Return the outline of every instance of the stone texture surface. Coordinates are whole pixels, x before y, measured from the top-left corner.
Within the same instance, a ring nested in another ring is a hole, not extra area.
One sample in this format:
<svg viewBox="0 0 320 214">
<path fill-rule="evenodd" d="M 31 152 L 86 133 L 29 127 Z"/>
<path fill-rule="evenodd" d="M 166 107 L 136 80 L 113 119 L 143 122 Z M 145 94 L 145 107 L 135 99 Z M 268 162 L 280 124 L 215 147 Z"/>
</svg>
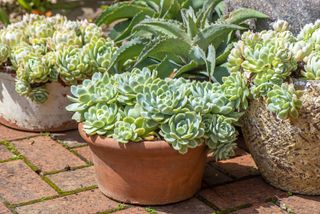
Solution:
<svg viewBox="0 0 320 214">
<path fill-rule="evenodd" d="M 102 212 L 114 209 L 118 206 L 118 203 L 111 200 L 106 197 L 97 189 L 95 190 L 91 190 L 64 197 L 42 202 L 21 207 L 19 207 L 16 209 L 19 214 L 44 214 L 42 213 L 51 214 L 84 214 Z"/>
<path fill-rule="evenodd" d="M 39 136 L 41 137 L 32 138 L 19 141 L 15 141 L 13 142 L 16 147 L 29 161 L 36 166 L 41 170 L 46 172 L 60 170 L 71 167 L 75 167 L 85 165 L 85 163 L 79 158 L 70 152 L 57 142 L 53 141 L 50 137 L 44 136 Z"/>
<path fill-rule="evenodd" d="M 221 184 L 232 181 L 232 179 L 226 175 L 222 173 L 212 166 L 208 164 L 205 169 L 204 177 L 203 179 L 205 183 L 209 186 L 213 186 Z"/>
<path fill-rule="evenodd" d="M 279 197 L 283 197 L 286 196 L 286 193 L 275 189 L 264 182 L 261 178 L 257 177 L 258 178 L 253 178 L 224 185 L 215 187 L 210 189 L 204 190 L 199 194 L 209 201 L 222 210 L 242 206 L 248 204 L 261 203 L 268 199 Z"/>
<path fill-rule="evenodd" d="M 275 205 L 271 203 L 262 203 L 264 204 L 260 204 L 253 206 L 252 206 L 248 208 L 242 209 L 232 212 L 232 214 L 282 214 L 287 213 L 282 210 L 282 209 Z"/>
<path fill-rule="evenodd" d="M 289 210 L 294 213 L 301 214 L 320 214 L 320 197 L 302 196 L 294 196 L 286 198 L 280 200 L 280 206 L 283 207 L 287 208 Z"/>
<path fill-rule="evenodd" d="M 159 214 L 179 213 L 188 214 L 195 214 L 193 213 L 202 214 L 208 214 L 213 213 L 214 210 L 202 202 L 195 198 L 194 198 L 181 203 L 179 203 L 165 206 L 153 207 L 157 212 Z"/>
<path fill-rule="evenodd" d="M 39 135 L 39 133 L 25 132 L 20 131 L 12 129 L 11 129 L 0 124 L 0 141 L 5 140 L 13 140 L 25 138 Z"/>
<path fill-rule="evenodd" d="M 71 191 L 77 189 L 91 186 L 96 185 L 94 168 L 92 167 L 87 167 L 79 169 L 63 172 L 62 172 L 55 174 L 46 176 L 54 183 L 63 191 Z"/>
<path fill-rule="evenodd" d="M 268 21 L 263 21 L 257 26 L 260 28 L 268 28 L 269 23 L 277 19 L 283 19 L 288 21 L 292 27 L 292 30 L 296 33 L 306 24 L 314 21 L 320 18 L 320 1 L 316 0 L 280 0 L 282 1 L 274 0 L 226 0 L 227 6 L 227 10 L 230 11 L 235 8 L 242 7 L 252 8 L 264 12 L 272 18 Z"/>
<path fill-rule="evenodd" d="M 9 151 L 8 151 L 6 147 L 4 145 L 0 145 L 0 160 L 5 160 L 9 159 L 14 155 Z"/>
<path fill-rule="evenodd" d="M 260 173 L 259 172 L 255 163 L 251 155 L 247 154 L 248 155 L 245 155 L 226 160 L 217 162 L 213 164 L 223 171 L 232 176 L 237 178 L 241 178 L 254 175 L 258 175 Z"/>
<path fill-rule="evenodd" d="M 85 145 L 87 145 L 87 143 L 82 139 L 77 130 L 73 130 L 75 131 L 70 131 L 62 133 L 53 133 L 50 135 L 52 139 L 56 140 L 65 145 L 71 148 L 77 147 Z"/>
<path fill-rule="evenodd" d="M 4 204 L 0 203 L 0 213 L 3 214 L 11 214 L 12 213 Z"/>
<path fill-rule="evenodd" d="M 0 164 L 0 196 L 4 198 L 8 202 L 16 204 L 33 200 L 48 196 L 57 195 L 57 193 L 48 185 L 33 171 L 21 160 L 16 161 L 8 162 Z"/>
<path fill-rule="evenodd" d="M 147 212 L 144 208 L 140 207 L 132 207 L 127 209 L 126 209 L 115 212 L 117 214 L 147 214 L 150 212 Z"/>
<path fill-rule="evenodd" d="M 86 147 L 76 148 L 75 150 L 77 153 L 88 161 L 92 163 L 92 156 L 90 148 L 87 145 Z"/>
</svg>

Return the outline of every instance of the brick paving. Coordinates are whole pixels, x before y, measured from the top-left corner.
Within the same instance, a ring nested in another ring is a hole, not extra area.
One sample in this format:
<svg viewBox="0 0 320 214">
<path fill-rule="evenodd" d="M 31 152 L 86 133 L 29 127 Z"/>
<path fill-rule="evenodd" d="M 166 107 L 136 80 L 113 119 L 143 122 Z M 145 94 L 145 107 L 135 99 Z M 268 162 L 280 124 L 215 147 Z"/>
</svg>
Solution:
<svg viewBox="0 0 320 214">
<path fill-rule="evenodd" d="M 114 201 L 104 196 L 97 187 L 95 180 L 90 149 L 75 131 L 42 135 L 38 133 L 30 133 L 13 130 L 0 125 L 0 214 L 10 213 L 19 214 L 50 214 L 105 213 L 128 214 L 170 214 L 205 214 L 214 213 L 225 214 L 229 213 L 236 214 L 276 214 L 280 213 L 315 214 L 320 214 L 320 196 L 310 196 L 292 195 L 274 188 L 266 183 L 260 176 L 250 154 L 239 148 L 234 157 L 228 160 L 216 162 L 212 156 L 208 158 L 202 188 L 193 198 L 183 202 L 169 205 L 148 207 L 127 205 Z M 244 145 L 240 146 L 245 149 Z"/>
</svg>

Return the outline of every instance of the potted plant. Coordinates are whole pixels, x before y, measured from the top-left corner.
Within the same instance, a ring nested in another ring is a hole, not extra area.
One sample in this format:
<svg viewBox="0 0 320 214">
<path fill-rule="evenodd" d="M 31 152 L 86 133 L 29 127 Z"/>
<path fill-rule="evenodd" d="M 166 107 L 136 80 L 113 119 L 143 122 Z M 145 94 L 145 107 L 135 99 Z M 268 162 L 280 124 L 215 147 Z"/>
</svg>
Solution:
<svg viewBox="0 0 320 214">
<path fill-rule="evenodd" d="M 63 108 L 69 103 L 66 96 L 70 92 L 69 85 L 81 83 L 85 78 L 89 78 L 95 71 L 104 72 L 108 66 L 112 55 L 115 49 L 113 42 L 104 36 L 100 28 L 95 25 L 86 21 L 69 21 L 63 16 L 57 15 L 49 18 L 37 15 L 25 15 L 22 21 L 12 24 L 0 30 L 0 122 L 8 126 L 19 129 L 31 131 L 59 131 L 74 128 L 76 124 L 71 120 L 71 114 Z"/>
<path fill-rule="evenodd" d="M 320 77 L 319 68 L 320 63 L 319 42 L 320 22 L 318 21 L 314 24 L 309 24 L 304 27 L 298 36 L 294 36 L 288 29 L 288 23 L 284 21 L 278 21 L 272 25 L 274 29 L 257 33 L 247 32 L 242 35 L 242 40 L 236 43 L 228 59 L 228 67 L 232 75 L 240 75 L 250 89 L 249 102 L 249 107 L 241 122 L 245 141 L 264 178 L 271 184 L 281 189 L 292 192 L 312 195 L 320 194 L 319 155 L 320 149 L 318 145 L 320 136 L 318 126 L 320 121 L 319 106 Z"/>
<path fill-rule="evenodd" d="M 234 126 L 241 114 L 236 109 L 236 103 L 228 98 L 231 93 L 225 94 L 225 90 L 217 83 L 191 81 L 183 79 L 161 79 L 157 77 L 157 72 L 145 68 L 141 70 L 136 68 L 131 71 L 111 76 L 107 73 L 95 73 L 91 80 L 84 80 L 82 85 L 70 87 L 73 96 L 69 97 L 73 103 L 66 108 L 70 111 L 75 112 L 74 117 L 79 123 L 79 131 L 82 137 L 88 142 L 93 155 L 93 161 L 99 188 L 105 195 L 122 202 L 128 203 L 150 205 L 174 203 L 192 197 L 200 187 L 206 160 L 207 147 L 213 151 L 217 159 L 224 159 L 233 153 L 237 132 Z"/>
</svg>

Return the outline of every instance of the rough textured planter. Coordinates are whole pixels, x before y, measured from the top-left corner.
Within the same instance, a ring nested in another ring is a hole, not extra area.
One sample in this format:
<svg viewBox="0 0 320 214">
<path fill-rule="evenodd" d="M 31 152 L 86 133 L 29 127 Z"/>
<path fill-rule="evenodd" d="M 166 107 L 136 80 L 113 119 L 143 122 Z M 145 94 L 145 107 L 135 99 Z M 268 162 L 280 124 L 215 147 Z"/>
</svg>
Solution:
<svg viewBox="0 0 320 214">
<path fill-rule="evenodd" d="M 278 188 L 291 192 L 312 195 L 320 195 L 320 98 L 320 81 L 296 81 L 295 84 L 296 89 L 303 90 L 304 94 L 302 98 L 303 106 L 300 112 L 299 118 L 294 120 L 278 120 L 275 115 L 268 111 L 265 104 L 261 100 L 251 102 L 249 110 L 242 120 L 242 128 L 245 141 L 262 175 L 269 183 Z"/>
<path fill-rule="evenodd" d="M 5 73 L 0 71 L 0 123 L 12 128 L 28 131 L 61 131 L 73 129 L 77 127 L 75 122 L 71 120 L 72 113 L 65 110 L 65 106 L 69 105 L 66 95 L 69 94 L 70 88 L 62 86 L 60 83 L 51 83 L 46 85 L 49 92 L 48 100 L 43 104 L 38 104 L 33 102 L 27 98 L 20 95 L 15 91 L 15 79 L 11 74 Z"/>
<path fill-rule="evenodd" d="M 190 149 L 188 153 L 183 156 L 171 148 L 169 144 L 164 141 L 146 141 L 138 143 L 119 144 L 118 142 L 110 138 L 105 138 L 97 136 L 89 137 L 83 130 L 81 125 L 79 125 L 79 131 L 84 140 L 88 142 L 93 155 L 93 161 L 96 173 L 96 178 L 100 189 L 104 194 L 113 199 L 126 203 L 148 205 L 156 205 L 167 204 L 181 201 L 190 198 L 200 189 L 206 160 L 207 150 L 205 146 L 200 146 L 194 149 Z"/>
</svg>

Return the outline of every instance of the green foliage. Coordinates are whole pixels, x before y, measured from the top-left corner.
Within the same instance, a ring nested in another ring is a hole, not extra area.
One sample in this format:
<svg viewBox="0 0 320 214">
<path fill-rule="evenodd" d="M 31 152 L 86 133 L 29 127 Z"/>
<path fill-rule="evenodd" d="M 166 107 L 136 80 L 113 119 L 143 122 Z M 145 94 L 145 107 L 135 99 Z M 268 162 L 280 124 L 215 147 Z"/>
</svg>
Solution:
<svg viewBox="0 0 320 214">
<path fill-rule="evenodd" d="M 187 152 L 189 148 L 193 148 L 204 143 L 215 152 L 217 159 L 227 158 L 232 153 L 237 134 L 234 126 L 239 119 L 240 113 L 236 110 L 234 102 L 226 96 L 221 86 L 216 83 L 191 81 L 182 78 L 172 79 L 161 79 L 157 77 L 157 71 L 146 68 L 141 70 L 136 68 L 132 71 L 114 75 L 95 73 L 91 80 L 87 79 L 80 85 L 71 87 L 72 96 L 68 98 L 74 103 L 66 107 L 68 111 L 75 112 L 73 118 L 83 123 L 85 132 L 90 135 L 100 135 L 114 138 L 120 143 L 136 142 L 161 138 L 168 142 L 173 148 L 183 154 Z"/>
<path fill-rule="evenodd" d="M 21 95 L 28 97 L 33 101 L 42 103 L 46 101 L 48 94 L 45 88 L 46 83 L 54 81 L 61 81 L 68 85 L 80 83 L 86 78 L 90 78 L 94 71 L 105 72 L 109 66 L 113 54 L 116 50 L 114 43 L 109 39 L 104 37 L 101 29 L 94 24 L 83 21 L 68 21 L 65 16 L 58 15 L 48 18 L 42 16 L 30 14 L 23 17 L 22 21 L 11 24 L 0 30 L 0 64 L 4 64 L 11 67 L 11 70 L 16 72 L 16 91 Z"/>
<path fill-rule="evenodd" d="M 215 9 L 221 1 L 203 1 L 203 6 L 196 11 L 191 7 L 188 9 L 185 8 L 181 9 L 180 18 L 173 20 L 156 15 L 145 18 L 136 23 L 132 28 L 131 38 L 135 41 L 139 41 L 140 48 L 133 50 L 129 44 L 125 43 L 118 51 L 119 53 L 112 60 L 110 70 L 114 69 L 118 72 L 126 71 L 136 67 L 142 67 L 147 66 L 151 68 L 157 68 L 160 77 L 180 77 L 204 79 L 214 82 L 220 81 L 224 75 L 219 69 L 226 60 L 227 56 L 231 49 L 230 42 L 234 40 L 233 31 L 245 29 L 239 25 L 237 25 L 250 18 L 266 18 L 265 15 L 256 11 L 247 9 L 240 9 L 224 17 L 222 15 L 217 22 L 213 17 L 215 13 Z M 125 50 L 131 48 L 129 53 L 125 55 Z M 124 67 L 122 64 L 130 65 Z M 113 14 L 109 13 L 110 17 Z M 130 64 L 124 62 L 131 62 Z"/>
</svg>

